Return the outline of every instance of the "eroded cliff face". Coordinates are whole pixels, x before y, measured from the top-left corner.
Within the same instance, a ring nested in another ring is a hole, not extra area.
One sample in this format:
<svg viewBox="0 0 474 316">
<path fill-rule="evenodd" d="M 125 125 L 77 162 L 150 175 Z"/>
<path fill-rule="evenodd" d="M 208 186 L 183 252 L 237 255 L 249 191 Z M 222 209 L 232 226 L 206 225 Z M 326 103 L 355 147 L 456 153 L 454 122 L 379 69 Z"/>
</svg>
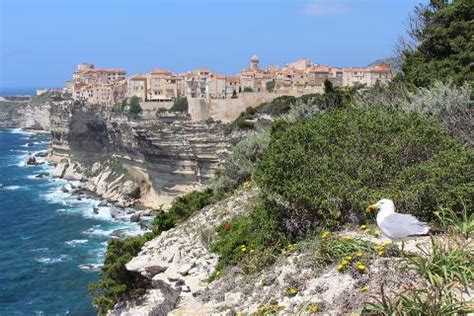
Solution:
<svg viewBox="0 0 474 316">
<path fill-rule="evenodd" d="M 139 197 L 135 200 L 131 200 L 124 204 L 139 202 L 145 206 L 155 208 L 168 206 L 175 196 L 200 188 L 207 179 L 211 178 L 218 168 L 222 154 L 230 147 L 230 141 L 224 135 L 223 125 L 219 123 L 192 122 L 187 114 L 164 112 L 160 113 L 152 112 L 143 114 L 139 117 L 132 117 L 119 113 L 113 113 L 109 109 L 91 106 L 67 104 L 53 104 L 51 111 L 51 128 L 52 140 L 49 160 L 59 166 L 61 162 L 73 169 L 71 173 L 86 180 L 98 177 L 102 173 L 108 170 L 110 174 L 106 176 L 102 175 L 102 182 L 106 181 L 109 192 L 115 186 L 116 193 L 104 195 L 94 189 L 101 196 L 110 200 L 110 195 L 118 196 L 126 181 L 133 181 L 139 189 Z"/>
<path fill-rule="evenodd" d="M 10 97 L 0 98 L 0 128 L 18 128 L 43 131 L 49 131 L 51 126 L 50 121 L 50 115 L 51 107 L 53 103 L 59 104 L 71 102 L 68 97 L 57 92 L 48 92 L 40 96 L 28 97 Z"/>
</svg>

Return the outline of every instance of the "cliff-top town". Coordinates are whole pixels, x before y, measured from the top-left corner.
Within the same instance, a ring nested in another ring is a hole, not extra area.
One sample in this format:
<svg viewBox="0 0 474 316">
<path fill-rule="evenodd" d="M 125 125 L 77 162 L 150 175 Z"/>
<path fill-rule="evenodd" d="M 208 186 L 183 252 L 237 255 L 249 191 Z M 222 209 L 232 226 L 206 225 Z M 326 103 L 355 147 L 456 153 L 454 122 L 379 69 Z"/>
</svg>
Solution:
<svg viewBox="0 0 474 316">
<path fill-rule="evenodd" d="M 242 92 L 246 93 L 251 92 L 263 94 L 284 95 L 297 95 L 322 92 L 324 82 L 327 78 L 336 86 L 348 86 L 361 85 L 372 86 L 377 82 L 385 83 L 392 78 L 391 70 L 388 64 L 381 63 L 366 67 L 337 68 L 332 66 L 318 65 L 307 59 L 303 59 L 290 63 L 283 67 L 273 66 L 264 69 L 259 66 L 260 59 L 255 55 L 250 58 L 250 66 L 231 76 L 217 74 L 206 68 L 201 68 L 181 74 L 176 74 L 167 70 L 157 69 L 145 74 L 138 74 L 127 77 L 127 69 L 117 68 L 96 68 L 91 64 L 79 64 L 73 74 L 72 79 L 66 86 L 66 90 L 71 92 L 74 100 L 83 100 L 88 103 L 111 106 L 127 98 L 135 96 L 139 98 L 143 104 L 155 105 L 164 104 L 169 104 L 180 97 L 204 99 L 237 99 Z"/>
</svg>

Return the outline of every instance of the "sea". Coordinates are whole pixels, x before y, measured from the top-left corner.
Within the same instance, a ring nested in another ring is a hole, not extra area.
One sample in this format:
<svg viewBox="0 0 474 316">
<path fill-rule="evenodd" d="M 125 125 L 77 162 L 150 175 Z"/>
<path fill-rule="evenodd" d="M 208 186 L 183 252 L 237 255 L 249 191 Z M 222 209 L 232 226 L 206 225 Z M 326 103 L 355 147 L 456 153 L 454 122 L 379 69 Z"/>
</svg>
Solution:
<svg viewBox="0 0 474 316">
<path fill-rule="evenodd" d="M 25 159 L 29 152 L 38 152 L 46 150 L 50 139 L 48 134 L 33 134 L 17 129 L 0 129 L 0 315 L 95 315 L 96 311 L 92 305 L 88 289 L 89 284 L 98 280 L 100 267 L 103 261 L 108 240 L 119 232 L 124 235 L 135 235 L 142 232 L 137 224 L 124 220 L 119 221 L 112 218 L 113 206 L 98 207 L 99 201 L 91 197 L 78 200 L 76 196 L 64 191 L 63 187 L 69 188 L 76 184 L 46 176 L 41 179 L 38 175 L 52 172 L 53 167 L 46 163 L 39 166 L 25 166 Z M 98 215 L 93 212 L 94 206 L 99 208 Z"/>
</svg>

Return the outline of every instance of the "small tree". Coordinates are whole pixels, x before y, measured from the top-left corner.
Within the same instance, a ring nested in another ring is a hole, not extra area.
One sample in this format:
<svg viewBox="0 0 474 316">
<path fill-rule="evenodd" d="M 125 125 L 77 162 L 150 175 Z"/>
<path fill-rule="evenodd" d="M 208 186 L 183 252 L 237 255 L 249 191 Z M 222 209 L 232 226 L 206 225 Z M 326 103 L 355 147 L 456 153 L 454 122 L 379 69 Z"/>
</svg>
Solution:
<svg viewBox="0 0 474 316">
<path fill-rule="evenodd" d="M 170 111 L 179 112 L 187 112 L 188 110 L 188 101 L 186 97 L 178 97 L 175 101 L 170 109 Z"/>
<path fill-rule="evenodd" d="M 275 87 L 276 82 L 274 81 L 276 80 L 272 80 L 267 82 L 266 83 L 266 90 L 269 92 L 273 92 Z"/>
<path fill-rule="evenodd" d="M 140 105 L 140 100 L 138 97 L 134 96 L 130 98 L 129 111 L 131 114 L 135 114 L 135 115 L 140 113 L 141 111 L 142 113 L 142 109 Z"/>
<path fill-rule="evenodd" d="M 243 92 L 253 92 L 253 89 L 249 87 L 244 87 Z"/>
</svg>

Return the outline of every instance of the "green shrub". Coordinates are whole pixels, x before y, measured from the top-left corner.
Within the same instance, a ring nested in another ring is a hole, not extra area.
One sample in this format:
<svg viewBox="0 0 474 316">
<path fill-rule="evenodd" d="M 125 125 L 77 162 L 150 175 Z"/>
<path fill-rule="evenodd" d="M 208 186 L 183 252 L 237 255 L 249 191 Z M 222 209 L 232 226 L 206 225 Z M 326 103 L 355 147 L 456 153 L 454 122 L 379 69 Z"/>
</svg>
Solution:
<svg viewBox="0 0 474 316">
<path fill-rule="evenodd" d="M 332 110 L 307 121 L 296 124 L 271 142 L 256 170 L 255 179 L 266 194 L 275 194 L 289 210 L 288 214 L 304 210 L 311 213 L 315 221 L 323 225 L 334 226 L 346 221 L 362 221 L 364 216 L 363 210 L 368 203 L 384 197 L 393 199 L 400 211 L 408 211 L 425 219 L 431 218 L 432 212 L 440 205 L 457 207 L 455 195 L 461 195 L 468 206 L 472 208 L 474 192 L 472 181 L 474 169 L 474 153 L 464 148 L 456 141 L 446 134 L 440 125 L 433 120 L 415 112 L 407 113 L 394 108 L 377 107 L 366 109 L 348 107 Z"/>
<path fill-rule="evenodd" d="M 175 227 L 175 226 L 188 218 L 197 211 L 210 204 L 216 201 L 212 191 L 213 190 L 208 189 L 204 191 L 194 191 L 186 195 L 176 198 L 169 210 L 165 212 L 163 211 L 158 214 L 154 219 L 153 224 L 153 234 L 156 236 L 163 232 Z"/>
<path fill-rule="evenodd" d="M 140 105 L 140 98 L 134 96 L 130 98 L 129 108 L 129 112 L 134 115 L 136 115 L 142 112 L 142 109 Z"/>
<path fill-rule="evenodd" d="M 179 112 L 187 112 L 188 110 L 188 101 L 186 97 L 180 97 L 178 98 L 177 98 L 170 109 L 170 111 Z"/>
<path fill-rule="evenodd" d="M 149 236 L 137 236 L 123 239 L 113 239 L 109 241 L 107 249 L 105 261 L 100 273 L 100 280 L 96 283 L 90 285 L 89 290 L 93 298 L 93 304 L 98 309 L 99 315 L 104 315 L 119 301 L 136 297 L 144 293 L 144 290 L 150 282 L 138 272 L 130 272 L 124 267 L 132 258 L 138 254 L 145 242 L 149 240 Z"/>
<path fill-rule="evenodd" d="M 217 229 L 218 237 L 216 241 L 211 245 L 210 250 L 218 254 L 219 258 L 218 270 L 226 266 L 235 264 L 240 261 L 243 264 L 244 272 L 252 272 L 272 263 L 276 258 L 279 251 L 288 244 L 288 239 L 284 231 L 282 225 L 274 214 L 279 206 L 275 203 L 267 199 L 261 199 L 247 215 L 238 216 L 234 218 L 229 222 L 221 224 Z"/>
<path fill-rule="evenodd" d="M 113 106 L 112 111 L 118 113 L 122 113 L 127 105 L 127 100 L 125 99 L 121 102 L 117 103 Z"/>
</svg>

